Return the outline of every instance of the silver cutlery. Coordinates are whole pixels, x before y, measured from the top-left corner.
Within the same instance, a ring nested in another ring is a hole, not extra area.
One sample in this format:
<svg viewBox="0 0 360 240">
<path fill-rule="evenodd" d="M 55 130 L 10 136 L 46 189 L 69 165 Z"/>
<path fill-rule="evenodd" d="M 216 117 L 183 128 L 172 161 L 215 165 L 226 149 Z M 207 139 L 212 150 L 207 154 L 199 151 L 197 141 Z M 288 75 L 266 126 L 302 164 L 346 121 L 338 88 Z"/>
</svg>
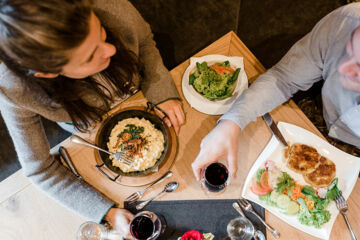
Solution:
<svg viewBox="0 0 360 240">
<path fill-rule="evenodd" d="M 352 240 L 357 240 L 357 239 L 353 230 L 347 217 L 348 205 L 341 192 L 340 193 L 335 199 L 336 205 L 339 211 L 343 216 L 350 231 Z"/>
<path fill-rule="evenodd" d="M 283 136 L 269 113 L 267 113 L 262 116 L 263 119 L 276 137 L 285 147 L 288 147 L 288 145 L 284 137 Z"/>
<path fill-rule="evenodd" d="M 238 203 L 234 202 L 232 205 L 235 210 L 243 217 L 247 219 L 251 222 L 250 219 L 247 218 L 241 208 Z M 264 235 L 260 230 L 255 230 L 253 234 L 255 239 L 258 240 L 264 240 L 266 239 Z"/>
<path fill-rule="evenodd" d="M 235 202 L 234 201 L 232 205 L 235 210 L 242 216 L 246 218 L 247 218 L 241 208 L 239 204 Z"/>
<path fill-rule="evenodd" d="M 122 152 L 112 153 L 101 148 L 95 145 L 88 142 L 84 139 L 76 135 L 72 135 L 70 138 L 70 141 L 75 143 L 90 147 L 106 153 L 112 156 L 118 161 L 123 163 L 127 165 L 131 165 L 132 163 L 132 159 Z"/>
<path fill-rule="evenodd" d="M 277 240 L 280 236 L 280 234 L 274 229 L 265 222 L 254 210 L 252 206 L 246 199 L 242 198 L 239 200 L 238 201 L 239 205 L 247 211 L 248 211 L 254 214 L 264 225 L 271 233 Z"/>
<path fill-rule="evenodd" d="M 153 197 L 137 205 L 136 204 L 136 209 L 139 210 L 143 209 L 146 205 L 159 196 L 164 193 L 167 192 L 169 193 L 174 191 L 176 190 L 178 186 L 178 182 L 170 182 L 165 185 L 164 189 Z"/>
<path fill-rule="evenodd" d="M 170 171 L 167 172 L 153 183 L 147 187 L 143 189 L 133 193 L 124 200 L 126 201 L 131 205 L 135 203 L 142 197 L 144 193 L 155 185 L 163 181 L 168 178 L 169 178 L 174 174 Z"/>
</svg>

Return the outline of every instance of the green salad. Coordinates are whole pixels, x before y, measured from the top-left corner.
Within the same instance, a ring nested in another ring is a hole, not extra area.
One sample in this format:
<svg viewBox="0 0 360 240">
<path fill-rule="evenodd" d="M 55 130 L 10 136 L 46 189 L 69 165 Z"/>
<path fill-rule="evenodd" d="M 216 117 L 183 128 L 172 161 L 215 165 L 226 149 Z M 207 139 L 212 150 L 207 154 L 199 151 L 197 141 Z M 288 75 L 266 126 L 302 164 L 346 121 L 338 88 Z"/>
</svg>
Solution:
<svg viewBox="0 0 360 240">
<path fill-rule="evenodd" d="M 336 177 L 328 187 L 320 189 L 315 189 L 311 186 L 307 185 L 304 186 L 299 184 L 287 173 L 283 172 L 276 168 L 270 169 L 260 168 L 257 173 L 250 190 L 259 197 L 259 199 L 268 205 L 279 208 L 283 214 L 292 215 L 297 215 L 298 220 L 302 224 L 319 228 L 330 220 L 331 216 L 330 212 L 325 208 L 341 193 L 337 186 L 338 180 Z"/>
<path fill-rule="evenodd" d="M 240 71 L 240 67 L 235 70 L 230 67 L 229 60 L 221 63 L 215 63 L 214 65 L 208 66 L 207 62 L 196 63 L 196 71 L 189 76 L 189 85 L 192 85 L 196 91 L 206 98 L 210 100 L 221 100 L 226 98 L 231 97 L 236 85 L 236 81 Z"/>
</svg>

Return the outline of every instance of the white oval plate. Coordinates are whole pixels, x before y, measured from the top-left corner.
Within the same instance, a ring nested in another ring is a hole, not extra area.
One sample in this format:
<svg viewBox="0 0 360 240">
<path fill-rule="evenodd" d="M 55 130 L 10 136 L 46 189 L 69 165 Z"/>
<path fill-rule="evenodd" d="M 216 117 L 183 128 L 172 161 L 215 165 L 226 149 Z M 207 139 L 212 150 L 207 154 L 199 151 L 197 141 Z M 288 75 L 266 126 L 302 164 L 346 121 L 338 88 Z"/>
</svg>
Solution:
<svg viewBox="0 0 360 240">
<path fill-rule="evenodd" d="M 182 79 L 182 90 L 185 97 L 190 106 L 203 113 L 211 115 L 219 115 L 223 114 L 229 110 L 231 106 L 244 90 L 248 88 L 248 80 L 244 68 L 243 58 L 238 56 L 233 57 L 221 55 L 208 55 L 201 57 L 194 57 L 190 58 L 190 64 L 187 69 L 186 69 Z M 207 99 L 200 94 L 194 89 L 192 85 L 189 85 L 189 77 L 191 73 L 195 70 L 196 66 L 196 62 L 201 63 L 205 61 L 207 62 L 209 66 L 219 62 L 229 61 L 232 68 L 240 68 L 240 72 L 236 83 L 236 87 L 233 93 L 233 96 L 219 101 L 211 101 Z"/>
</svg>

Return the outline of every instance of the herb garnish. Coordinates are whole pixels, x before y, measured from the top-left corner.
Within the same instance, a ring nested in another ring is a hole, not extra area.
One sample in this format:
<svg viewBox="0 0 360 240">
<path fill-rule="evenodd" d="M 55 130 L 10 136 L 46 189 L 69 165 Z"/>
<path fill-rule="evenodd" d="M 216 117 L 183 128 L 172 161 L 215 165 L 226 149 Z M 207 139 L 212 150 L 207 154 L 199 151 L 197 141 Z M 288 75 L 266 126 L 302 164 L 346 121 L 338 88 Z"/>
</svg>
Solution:
<svg viewBox="0 0 360 240">
<path fill-rule="evenodd" d="M 129 133 L 131 134 L 131 138 L 130 136 L 129 140 L 136 139 L 140 139 L 141 136 L 139 134 L 143 132 L 144 132 L 144 127 L 140 127 L 136 126 L 133 124 L 128 124 L 124 127 L 128 127 L 128 128 L 123 130 L 117 137 L 122 137 L 125 133 Z"/>
<path fill-rule="evenodd" d="M 144 145 L 148 143 L 148 141 L 139 134 L 144 132 L 144 127 L 140 127 L 136 126 L 133 124 L 128 124 L 124 127 L 128 127 L 119 134 L 117 135 L 118 139 L 116 144 L 114 148 L 118 148 L 121 152 L 126 152 L 128 156 L 129 156 L 133 157 L 134 155 L 139 154 L 141 158 L 142 156 L 141 150 Z"/>
<path fill-rule="evenodd" d="M 287 173 L 282 171 L 283 175 L 284 176 L 277 178 L 278 181 L 276 189 L 277 192 L 283 193 L 285 189 L 289 192 L 291 189 L 295 187 L 295 182 L 293 178 Z"/>
</svg>

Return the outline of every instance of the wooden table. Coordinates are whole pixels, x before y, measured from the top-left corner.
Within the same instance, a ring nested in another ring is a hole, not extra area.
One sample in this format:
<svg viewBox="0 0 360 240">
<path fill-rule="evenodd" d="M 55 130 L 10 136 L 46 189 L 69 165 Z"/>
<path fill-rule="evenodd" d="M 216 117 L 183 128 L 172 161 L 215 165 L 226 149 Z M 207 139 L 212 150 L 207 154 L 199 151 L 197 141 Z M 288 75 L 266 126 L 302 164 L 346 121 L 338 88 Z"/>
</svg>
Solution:
<svg viewBox="0 0 360 240">
<path fill-rule="evenodd" d="M 23 176 L 21 170 L 0 183 L 0 239 L 73 239 L 79 225 L 85 220 L 56 203 L 38 190 Z M 219 116 L 210 116 L 199 112 L 191 108 L 184 99 L 183 105 L 186 116 L 186 123 L 181 129 L 178 139 L 178 153 L 172 170 L 175 175 L 171 178 L 179 182 L 179 188 L 175 193 L 163 195 L 159 200 L 174 200 L 207 199 L 206 195 L 202 192 L 192 173 L 191 164 L 199 152 L 199 146 L 202 139 L 215 125 Z M 250 123 L 242 133 L 240 137 L 238 178 L 232 181 L 226 192 L 217 197 L 225 199 L 239 198 L 243 183 L 251 166 L 266 145 L 272 135 L 264 123 L 260 118 L 255 122 Z M 60 144 L 65 146 L 70 154 L 76 166 L 83 178 L 100 191 L 121 205 L 126 196 L 141 188 L 125 187 L 110 181 L 95 168 L 95 153 L 92 149 L 72 144 L 67 139 Z M 240 56 L 244 57 L 245 70 L 250 82 L 254 81 L 259 74 L 263 73 L 265 69 L 261 64 L 234 33 L 230 32 L 194 56 L 202 56 L 208 54 L 219 54 L 231 56 Z M 320 136 L 320 133 L 292 100 L 275 109 L 271 114 L 276 121 L 282 121 L 291 123 L 306 129 Z M 281 233 L 281 239 L 317 239 L 288 225 L 269 213 L 266 213 L 266 220 Z M 349 218 L 357 235 L 360 236 L 360 226 L 356 221 L 356 217 L 360 211 L 360 186 L 359 179 L 348 201 L 350 209 Z M 342 217 L 338 216 L 333 228 L 331 239 L 341 240 L 350 239 L 349 232 Z M 181 82 L 182 76 L 189 63 L 188 59 L 170 72 L 182 99 Z M 118 107 L 122 108 L 144 105 L 146 101 L 140 91 Z M 84 134 L 81 136 L 94 141 L 96 130 L 89 134 Z M 162 183 L 147 195 L 152 195 L 163 187 Z M 273 239 L 272 235 L 268 232 L 267 239 Z"/>
</svg>

